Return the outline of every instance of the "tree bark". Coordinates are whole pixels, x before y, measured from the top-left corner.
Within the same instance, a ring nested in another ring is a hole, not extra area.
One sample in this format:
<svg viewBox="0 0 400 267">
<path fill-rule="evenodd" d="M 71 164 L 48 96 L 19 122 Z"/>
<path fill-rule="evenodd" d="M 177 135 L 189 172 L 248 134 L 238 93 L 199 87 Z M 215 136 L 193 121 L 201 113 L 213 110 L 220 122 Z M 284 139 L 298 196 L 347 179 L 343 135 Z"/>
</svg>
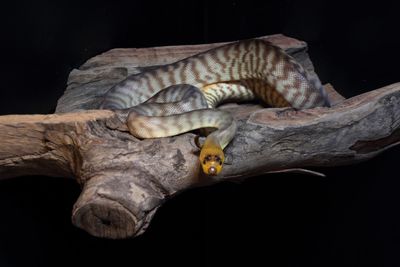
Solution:
<svg viewBox="0 0 400 267">
<path fill-rule="evenodd" d="M 239 179 L 270 172 L 291 171 L 318 174 L 301 168 L 312 166 L 330 166 L 353 163 L 369 159 L 400 142 L 400 82 L 345 100 L 330 85 L 325 86 L 335 105 L 331 108 L 318 108 L 310 110 L 296 111 L 292 109 L 265 109 L 258 105 L 248 104 L 244 105 L 230 104 L 221 107 L 232 112 L 238 124 L 238 133 L 225 151 L 227 159 L 222 173 L 215 177 L 205 176 L 200 170 L 198 159 L 199 150 L 194 142 L 195 134 L 189 133 L 167 138 L 139 140 L 125 132 L 117 130 L 122 126 L 118 112 L 102 110 L 84 110 L 96 108 L 100 97 L 108 88 L 129 74 L 139 71 L 144 67 L 168 63 L 212 47 L 213 45 L 139 49 L 121 49 L 113 50 L 88 61 L 79 69 L 71 73 L 65 94 L 59 101 L 56 115 L 16 115 L 0 116 L 0 178 L 7 178 L 31 174 L 73 177 L 82 185 L 82 192 L 73 209 L 72 220 L 75 225 L 96 236 L 110 238 L 124 238 L 136 236 L 144 232 L 156 211 L 165 200 L 191 187 L 207 185 L 226 180 Z M 305 43 L 281 35 L 266 37 L 283 47 L 292 54 L 309 70 L 314 71 L 307 55 Z"/>
</svg>

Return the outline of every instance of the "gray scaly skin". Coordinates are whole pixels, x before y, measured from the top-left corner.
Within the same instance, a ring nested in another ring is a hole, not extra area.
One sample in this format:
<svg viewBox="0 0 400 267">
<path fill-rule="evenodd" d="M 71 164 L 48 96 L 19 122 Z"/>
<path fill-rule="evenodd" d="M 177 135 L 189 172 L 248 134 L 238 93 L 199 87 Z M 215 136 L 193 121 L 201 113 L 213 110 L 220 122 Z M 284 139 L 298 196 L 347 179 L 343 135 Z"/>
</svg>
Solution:
<svg viewBox="0 0 400 267">
<path fill-rule="evenodd" d="M 311 78 L 301 65 L 279 48 L 266 41 L 254 39 L 231 43 L 190 57 L 174 63 L 158 67 L 129 77 L 109 90 L 105 96 L 101 108 L 108 109 L 121 109 L 135 106 L 144 102 L 163 89 L 175 84 L 189 84 L 199 88 L 221 82 L 244 81 L 251 79 L 262 81 L 278 92 L 291 106 L 297 109 L 310 108 L 329 105 L 325 92 L 319 80 L 315 78 Z M 231 91 L 232 96 L 238 92 Z"/>
</svg>

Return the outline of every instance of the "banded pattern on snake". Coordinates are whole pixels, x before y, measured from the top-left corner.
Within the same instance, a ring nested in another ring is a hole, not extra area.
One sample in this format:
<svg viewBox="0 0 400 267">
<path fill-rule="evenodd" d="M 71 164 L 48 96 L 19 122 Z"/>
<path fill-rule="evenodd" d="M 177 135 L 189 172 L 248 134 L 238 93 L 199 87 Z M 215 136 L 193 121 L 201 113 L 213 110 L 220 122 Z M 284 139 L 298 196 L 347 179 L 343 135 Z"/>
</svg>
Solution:
<svg viewBox="0 0 400 267">
<path fill-rule="evenodd" d="M 296 109 L 302 109 L 323 106 L 329 106 L 328 98 L 318 78 L 311 77 L 299 63 L 281 49 L 266 41 L 254 39 L 230 43 L 193 56 L 174 63 L 151 69 L 129 77 L 109 90 L 105 96 L 100 108 L 107 109 L 125 109 L 130 108 L 127 123 L 129 131 L 138 138 L 152 138 L 170 136 L 204 127 L 218 128 L 207 137 L 200 154 L 200 161 L 205 173 L 215 175 L 221 171 L 224 160 L 223 150 L 235 135 L 236 125 L 229 113 L 214 108 L 224 101 L 246 101 L 258 98 L 270 105 L 276 107 L 283 107 L 290 106 Z"/>
</svg>

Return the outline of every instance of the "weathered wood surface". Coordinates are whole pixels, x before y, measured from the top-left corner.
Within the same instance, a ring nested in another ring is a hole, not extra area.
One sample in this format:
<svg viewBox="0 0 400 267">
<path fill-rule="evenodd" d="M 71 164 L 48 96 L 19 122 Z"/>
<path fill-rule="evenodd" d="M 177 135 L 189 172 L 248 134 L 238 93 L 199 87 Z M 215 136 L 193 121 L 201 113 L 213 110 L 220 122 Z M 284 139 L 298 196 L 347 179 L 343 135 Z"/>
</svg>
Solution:
<svg viewBox="0 0 400 267">
<path fill-rule="evenodd" d="M 328 85 L 329 94 L 336 104 L 331 108 L 320 108 L 296 112 L 291 109 L 264 109 L 257 105 L 227 105 L 222 108 L 230 110 L 237 120 L 238 126 L 237 135 L 225 151 L 227 159 L 223 172 L 218 177 L 206 177 L 201 173 L 198 158 L 198 149 L 194 143 L 194 133 L 189 133 L 169 138 L 139 140 L 126 133 L 117 130 L 120 121 L 114 112 L 102 110 L 81 110 L 96 107 L 98 99 L 104 91 L 140 65 L 158 65 L 166 62 L 159 49 L 150 48 L 142 50 L 123 49 L 113 50 L 88 61 L 80 69 L 72 72 L 65 95 L 59 101 L 58 112 L 70 112 L 48 115 L 19 115 L 0 116 L 0 178 L 6 178 L 24 175 L 41 174 L 76 178 L 82 186 L 82 192 L 73 209 L 72 219 L 74 224 L 96 236 L 111 238 L 121 238 L 132 237 L 144 232 L 156 210 L 168 198 L 191 187 L 215 183 L 229 179 L 239 179 L 267 172 L 288 171 L 308 171 L 301 169 L 310 166 L 330 166 L 353 163 L 370 158 L 400 142 L 400 82 L 345 100 Z M 312 69 L 312 63 L 307 57 L 305 43 L 281 36 L 274 36 L 291 51 L 295 51 L 300 62 Z M 203 49 L 205 46 L 179 46 L 166 49 L 169 62 Z M 121 57 L 132 57 L 127 65 L 118 67 Z"/>
</svg>

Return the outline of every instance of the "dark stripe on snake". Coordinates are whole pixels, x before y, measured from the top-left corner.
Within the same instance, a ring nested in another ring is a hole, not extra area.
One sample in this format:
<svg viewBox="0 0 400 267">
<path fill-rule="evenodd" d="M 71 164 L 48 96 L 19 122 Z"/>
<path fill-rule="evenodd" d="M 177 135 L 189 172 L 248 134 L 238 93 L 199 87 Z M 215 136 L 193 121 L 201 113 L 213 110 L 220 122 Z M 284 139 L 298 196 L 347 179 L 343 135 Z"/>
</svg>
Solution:
<svg viewBox="0 0 400 267">
<path fill-rule="evenodd" d="M 194 61 L 191 61 L 191 71 L 194 77 L 195 82 L 200 84 L 204 84 L 207 82 L 203 80 L 202 80 L 199 69 L 198 68 L 198 63 Z"/>
<path fill-rule="evenodd" d="M 177 82 L 175 78 L 174 72 L 172 70 L 170 71 L 169 69 L 168 73 L 169 71 L 169 75 L 168 79 L 170 84 L 176 84 Z"/>
<path fill-rule="evenodd" d="M 187 74 L 186 73 L 189 63 L 185 66 L 180 67 L 179 72 L 179 76 L 180 80 L 179 83 L 185 83 L 187 78 Z M 183 63 L 180 64 L 183 65 Z"/>
<path fill-rule="evenodd" d="M 225 75 L 228 75 L 228 73 L 230 69 L 231 65 L 230 67 L 230 58 L 229 53 L 230 49 L 224 49 L 222 52 L 222 54 L 223 58 L 226 63 L 225 62 L 225 66 L 224 71 L 223 69 Z"/>
<path fill-rule="evenodd" d="M 146 90 L 147 91 L 153 93 L 154 93 L 154 88 L 153 90 L 152 86 L 150 82 L 150 79 L 148 75 L 150 74 L 146 73 L 142 76 L 145 78 L 141 79 L 143 82 L 143 79 L 145 84 Z"/>
<path fill-rule="evenodd" d="M 215 54 L 212 58 L 218 66 L 219 66 L 221 70 L 223 70 L 227 67 L 226 63 L 222 62 L 219 57 L 222 54 L 220 53 L 215 53 Z"/>
<path fill-rule="evenodd" d="M 298 100 L 303 94 L 301 87 L 302 82 L 298 79 L 295 79 L 293 85 L 292 83 L 292 87 L 288 86 L 289 88 L 288 87 L 287 92 L 289 89 L 298 88 L 298 90 L 295 90 L 295 92 L 292 99 L 289 101 L 294 103 L 298 101 Z M 302 104 L 306 102 L 302 101 Z M 307 99 L 307 97 L 304 98 Z"/>
<path fill-rule="evenodd" d="M 213 71 L 212 66 L 211 68 L 211 63 L 213 63 L 215 57 L 211 57 L 207 58 L 206 56 L 202 56 L 200 61 L 207 71 L 209 75 L 208 75 L 209 77 L 207 80 L 207 74 L 206 76 L 207 82 L 210 82 L 212 78 L 215 80 L 213 81 L 218 81 L 222 79 L 222 77 L 220 73 Z M 211 73 L 213 76 L 214 77 L 210 76 Z M 208 59 L 210 60 L 207 60 Z"/>
<path fill-rule="evenodd" d="M 234 58 L 230 58 L 229 57 L 229 62 L 230 64 L 228 68 L 229 73 L 229 77 L 232 79 L 234 79 L 235 76 L 234 75 L 235 62 L 234 57 L 236 56 L 236 50 L 237 52 L 236 48 L 235 50 L 236 46 L 232 46 L 230 49 L 230 51 L 229 55 Z"/>
<path fill-rule="evenodd" d="M 163 69 L 159 70 L 152 75 L 154 80 L 157 82 L 158 86 L 158 88 L 165 88 L 166 86 L 162 78 L 161 77 L 163 73 Z"/>
</svg>

